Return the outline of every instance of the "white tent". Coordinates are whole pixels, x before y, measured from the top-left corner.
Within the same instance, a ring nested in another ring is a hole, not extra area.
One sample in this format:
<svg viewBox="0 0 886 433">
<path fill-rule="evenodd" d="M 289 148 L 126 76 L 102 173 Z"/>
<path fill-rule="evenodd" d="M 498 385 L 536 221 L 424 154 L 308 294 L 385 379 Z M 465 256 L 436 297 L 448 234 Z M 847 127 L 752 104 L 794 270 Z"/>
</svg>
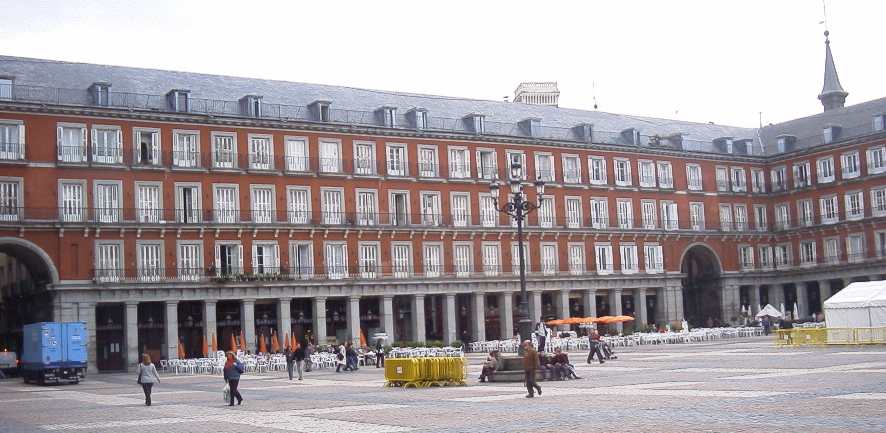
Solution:
<svg viewBox="0 0 886 433">
<path fill-rule="evenodd" d="M 770 304 L 768 304 L 758 313 L 754 316 L 758 319 L 768 316 L 774 318 L 782 318 L 784 314 Z"/>
<path fill-rule="evenodd" d="M 871 282 L 860 282 L 852 283 L 828 299 L 824 303 L 824 310 L 827 328 L 857 328 L 886 327 L 886 281 L 873 281 Z"/>
</svg>

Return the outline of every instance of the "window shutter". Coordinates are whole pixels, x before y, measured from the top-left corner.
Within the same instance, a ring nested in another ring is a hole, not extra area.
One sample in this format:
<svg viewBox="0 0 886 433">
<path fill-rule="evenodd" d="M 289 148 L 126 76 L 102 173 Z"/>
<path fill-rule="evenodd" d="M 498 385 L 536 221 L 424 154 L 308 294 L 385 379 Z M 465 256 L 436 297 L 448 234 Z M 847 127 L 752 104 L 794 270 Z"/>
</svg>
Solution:
<svg viewBox="0 0 886 433">
<path fill-rule="evenodd" d="M 59 125 L 57 128 L 57 151 L 59 160 L 63 159 L 63 128 Z"/>
<path fill-rule="evenodd" d="M 21 123 L 18 127 L 18 136 L 19 150 L 19 154 L 20 158 L 24 159 L 24 155 L 25 151 L 24 152 L 25 142 L 25 125 Z"/>
<path fill-rule="evenodd" d="M 117 132 L 117 145 L 120 151 L 123 147 L 123 136 L 122 129 L 118 129 Z M 117 150 L 117 154 L 115 156 L 118 160 L 119 161 L 122 157 L 122 152 L 118 151 Z"/>
<path fill-rule="evenodd" d="M 238 273 L 242 273 L 243 271 L 243 246 L 238 244 L 237 247 L 237 255 L 236 260 L 237 258 L 236 264 Z"/>
<path fill-rule="evenodd" d="M 97 148 L 97 133 L 95 128 L 92 128 L 90 132 L 91 132 L 91 146 L 92 148 L 91 151 L 94 158 L 96 156 Z"/>
<path fill-rule="evenodd" d="M 274 266 L 276 270 L 276 272 L 280 272 L 280 249 L 278 244 L 275 244 L 274 247 Z"/>
<path fill-rule="evenodd" d="M 257 262 L 257 258 L 258 246 L 253 242 L 252 246 L 251 265 L 252 267 L 251 272 L 254 273 L 256 272 Z"/>
<path fill-rule="evenodd" d="M 220 253 L 221 247 L 218 243 L 215 246 L 215 260 L 214 260 L 216 272 L 219 272 L 221 269 L 221 262 Z"/>
<path fill-rule="evenodd" d="M 87 152 L 87 130 L 85 127 L 81 129 L 81 155 L 84 162 L 86 160 Z"/>
</svg>

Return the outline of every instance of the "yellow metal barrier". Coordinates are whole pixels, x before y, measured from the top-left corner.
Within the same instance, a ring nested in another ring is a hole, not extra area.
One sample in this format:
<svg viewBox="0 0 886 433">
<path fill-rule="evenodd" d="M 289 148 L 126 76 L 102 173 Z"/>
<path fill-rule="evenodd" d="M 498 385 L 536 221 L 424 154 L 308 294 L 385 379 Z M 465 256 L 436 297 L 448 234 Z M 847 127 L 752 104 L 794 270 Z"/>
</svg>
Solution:
<svg viewBox="0 0 886 433">
<path fill-rule="evenodd" d="M 461 357 L 432 357 L 428 358 L 390 358 L 385 361 L 385 372 L 386 386 L 419 387 L 464 385 L 467 376 L 465 359 Z"/>
<path fill-rule="evenodd" d="M 799 328 L 780 330 L 776 330 L 776 346 L 830 345 L 853 345 L 876 344 L 886 344 L 886 327 L 877 327 L 875 328 Z"/>
</svg>

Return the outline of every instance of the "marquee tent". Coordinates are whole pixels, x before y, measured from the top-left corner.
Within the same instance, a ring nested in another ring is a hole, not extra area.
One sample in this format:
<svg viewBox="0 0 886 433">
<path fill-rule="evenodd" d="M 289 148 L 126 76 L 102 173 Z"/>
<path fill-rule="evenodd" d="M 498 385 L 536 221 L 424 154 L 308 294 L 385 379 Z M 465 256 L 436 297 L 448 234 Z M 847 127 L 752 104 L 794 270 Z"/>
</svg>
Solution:
<svg viewBox="0 0 886 433">
<path fill-rule="evenodd" d="M 824 303 L 824 310 L 827 328 L 859 328 L 886 327 L 886 281 L 873 281 L 871 282 L 858 282 L 852 283 L 828 299 Z"/>
</svg>

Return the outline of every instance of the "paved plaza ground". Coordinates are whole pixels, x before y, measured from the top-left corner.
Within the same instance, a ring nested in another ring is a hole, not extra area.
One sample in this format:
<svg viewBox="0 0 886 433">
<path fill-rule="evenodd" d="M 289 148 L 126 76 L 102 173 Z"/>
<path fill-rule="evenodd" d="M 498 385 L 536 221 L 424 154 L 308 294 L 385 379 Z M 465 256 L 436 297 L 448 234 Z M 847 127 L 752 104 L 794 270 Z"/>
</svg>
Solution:
<svg viewBox="0 0 886 433">
<path fill-rule="evenodd" d="M 134 374 L 92 374 L 80 385 L 40 387 L 22 384 L 20 380 L 0 381 L 0 432 L 80 431 L 85 432 L 211 432 L 284 431 L 344 433 L 417 432 L 641 431 L 646 432 L 728 431 L 767 432 L 886 432 L 886 347 L 774 348 L 770 336 L 699 344 L 645 346 L 620 349 L 619 359 L 603 364 L 586 365 L 583 352 L 570 354 L 582 380 L 542 383 L 543 396 L 529 400 L 520 384 L 480 384 L 476 382 L 483 356 L 469 355 L 469 386 L 425 389 L 383 388 L 383 370 L 369 367 L 350 374 L 324 370 L 308 373 L 304 381 L 289 381 L 279 373 L 245 376 L 240 384 L 245 400 L 242 406 L 230 408 L 222 401 L 222 379 L 217 376 L 166 376 L 154 392 L 154 405 L 146 408 Z"/>
</svg>

